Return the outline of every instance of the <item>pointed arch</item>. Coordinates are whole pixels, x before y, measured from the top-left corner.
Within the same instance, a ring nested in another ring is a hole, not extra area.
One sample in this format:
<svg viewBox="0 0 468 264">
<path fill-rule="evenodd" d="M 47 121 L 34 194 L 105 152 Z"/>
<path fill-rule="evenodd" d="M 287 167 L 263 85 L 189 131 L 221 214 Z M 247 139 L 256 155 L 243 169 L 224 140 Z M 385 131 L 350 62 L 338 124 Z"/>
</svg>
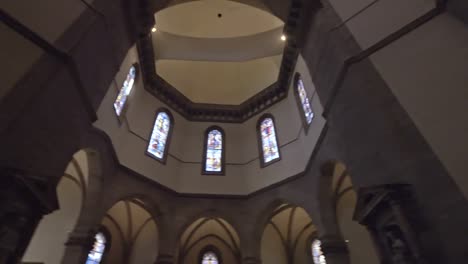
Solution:
<svg viewBox="0 0 468 264">
<path fill-rule="evenodd" d="M 225 135 L 224 131 L 221 127 L 217 126 L 211 126 L 205 131 L 204 142 L 204 148 L 202 174 L 207 175 L 225 175 L 225 150 L 226 146 L 225 141 Z"/>
<path fill-rule="evenodd" d="M 269 114 L 263 114 L 259 119 L 257 123 L 257 131 L 259 148 L 260 156 L 260 164 L 262 168 L 280 160 L 281 158 L 276 127 L 275 122 L 273 115 Z"/>
<path fill-rule="evenodd" d="M 167 108 L 161 108 L 157 110 L 155 119 L 149 142 L 146 150 L 146 154 L 164 164 L 166 163 L 170 143 L 172 135 L 174 123 L 174 119 L 171 113 Z"/>
</svg>

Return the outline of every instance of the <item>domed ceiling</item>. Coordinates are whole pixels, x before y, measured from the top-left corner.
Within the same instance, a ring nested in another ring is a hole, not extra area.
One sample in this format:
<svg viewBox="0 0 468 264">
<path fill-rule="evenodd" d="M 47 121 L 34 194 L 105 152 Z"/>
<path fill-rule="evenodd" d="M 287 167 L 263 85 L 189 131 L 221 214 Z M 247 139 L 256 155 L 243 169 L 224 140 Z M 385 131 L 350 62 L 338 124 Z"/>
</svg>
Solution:
<svg viewBox="0 0 468 264">
<path fill-rule="evenodd" d="M 154 14 L 147 15 L 141 6 L 142 14 L 140 18 L 145 28 L 137 42 L 138 54 L 146 90 L 188 120 L 195 121 L 233 123 L 242 123 L 264 110 L 287 97 L 288 89 L 299 53 L 301 35 L 304 31 L 304 20 L 307 14 L 300 1 L 290 5 L 281 15 L 282 21 L 273 15 L 260 0 L 203 0 L 199 1 L 185 0 L 171 0 L 165 7 Z"/>
<path fill-rule="evenodd" d="M 230 105 L 239 105 L 262 90 L 270 86 L 277 81 L 285 42 L 281 40 L 284 22 L 262 9 L 237 2 L 222 0 L 201 0 L 174 5 L 155 14 L 156 25 L 157 31 L 152 33 L 152 39 L 155 52 L 156 68 L 156 73 L 190 100 L 195 103 Z"/>
</svg>

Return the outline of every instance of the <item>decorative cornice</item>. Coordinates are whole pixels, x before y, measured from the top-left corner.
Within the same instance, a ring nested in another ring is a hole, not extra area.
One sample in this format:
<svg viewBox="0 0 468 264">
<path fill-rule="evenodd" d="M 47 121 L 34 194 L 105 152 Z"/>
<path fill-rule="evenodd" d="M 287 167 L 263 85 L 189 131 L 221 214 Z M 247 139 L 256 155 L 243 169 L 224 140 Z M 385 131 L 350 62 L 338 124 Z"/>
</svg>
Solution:
<svg viewBox="0 0 468 264">
<path fill-rule="evenodd" d="M 167 82 L 160 76 L 156 72 L 155 60 L 151 33 L 146 34 L 137 41 L 137 46 L 145 89 L 190 121 L 201 121 L 235 123 L 241 123 L 287 97 L 289 84 L 292 78 L 296 63 L 300 50 L 301 35 L 307 25 L 305 25 L 305 18 L 310 10 L 306 10 L 306 3 L 301 0 L 293 0 L 290 5 L 289 14 L 285 22 L 284 33 L 287 37 L 287 41 L 283 52 L 283 56 L 277 81 L 273 84 L 264 89 L 249 99 L 238 105 L 228 105 L 195 103 L 188 98 Z M 146 19 L 149 23 L 155 20 Z M 150 26 L 146 25 L 145 28 L 150 28 L 154 25 Z"/>
</svg>

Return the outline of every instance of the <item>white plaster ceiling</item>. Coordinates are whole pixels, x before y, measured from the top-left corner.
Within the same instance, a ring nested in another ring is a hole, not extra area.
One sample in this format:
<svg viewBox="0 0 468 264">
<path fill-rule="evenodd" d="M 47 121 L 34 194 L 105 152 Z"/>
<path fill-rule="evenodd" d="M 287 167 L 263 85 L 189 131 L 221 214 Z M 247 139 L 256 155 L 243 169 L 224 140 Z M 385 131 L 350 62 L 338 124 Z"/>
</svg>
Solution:
<svg viewBox="0 0 468 264">
<path fill-rule="evenodd" d="M 250 35 L 266 31 L 282 26 L 283 22 L 278 18 L 263 10 L 252 6 L 237 2 L 224 0 L 201 0 L 175 5 L 160 11 L 155 16 L 157 28 L 163 31 L 179 35 L 202 38 L 226 38 Z M 218 17 L 219 13 L 223 17 Z"/>
<path fill-rule="evenodd" d="M 157 71 L 160 76 L 194 102 L 199 103 L 209 103 L 237 105 L 274 83 L 278 78 L 281 55 L 243 62 L 217 62 L 195 61 L 165 60 L 158 61 L 156 65 Z"/>
<path fill-rule="evenodd" d="M 284 42 L 280 40 L 284 24 L 281 20 L 269 13 L 265 9 L 233 1 L 221 0 L 200 0 L 173 5 L 155 14 L 157 31 L 152 36 L 155 54 L 157 74 L 195 103 L 236 105 L 240 104 L 277 81 L 284 46 Z"/>
</svg>

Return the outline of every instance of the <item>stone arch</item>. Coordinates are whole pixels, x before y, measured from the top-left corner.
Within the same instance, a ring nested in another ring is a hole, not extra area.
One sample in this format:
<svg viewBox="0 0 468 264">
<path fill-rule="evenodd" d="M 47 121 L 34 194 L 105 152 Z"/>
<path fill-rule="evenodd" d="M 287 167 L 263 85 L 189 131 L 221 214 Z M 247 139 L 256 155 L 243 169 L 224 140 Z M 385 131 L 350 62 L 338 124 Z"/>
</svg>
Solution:
<svg viewBox="0 0 468 264">
<path fill-rule="evenodd" d="M 155 262 L 158 253 L 159 239 L 159 230 L 157 222 L 157 209 L 146 197 L 135 195 L 137 196 L 127 196 L 115 202 L 112 206 L 108 208 L 103 216 L 99 226 L 103 226 L 108 229 L 111 234 L 112 240 L 112 246 L 107 257 L 106 257 L 110 263 L 140 263 Z"/>
<path fill-rule="evenodd" d="M 353 220 L 353 216 L 357 200 L 357 194 L 354 188 L 351 175 L 346 165 L 342 162 L 338 160 L 329 160 L 322 165 L 321 170 L 321 175 L 319 187 L 319 195 L 320 209 L 326 213 L 327 220 L 333 222 L 337 230 L 335 234 L 330 234 L 333 238 L 346 243 L 349 254 L 349 260 L 351 264 L 356 263 L 376 263 L 378 260 L 370 235 L 365 228 Z M 324 239 L 330 239 L 329 236 Z"/>
<path fill-rule="evenodd" d="M 314 224 L 310 214 L 302 207 L 288 203 L 282 203 L 271 211 L 270 209 L 268 216 L 268 220 L 262 228 L 261 251 L 261 256 L 262 262 L 267 263 L 274 261 L 287 264 L 298 263 L 309 263 L 309 256 L 306 250 L 308 241 L 310 240 L 311 235 L 317 233 L 317 228 Z"/>
<path fill-rule="evenodd" d="M 198 219 L 188 218 L 192 222 L 187 221 L 188 225 L 184 225 L 184 230 L 183 228 L 178 239 L 177 261 L 181 264 L 186 263 L 194 263 L 199 260 L 200 252 L 204 250 L 207 247 L 215 247 L 218 251 L 219 256 L 223 259 L 223 263 L 240 263 L 241 257 L 240 238 L 236 228 L 224 218 L 220 217 L 218 213 L 211 210 L 208 210 L 197 215 Z"/>
<path fill-rule="evenodd" d="M 86 149 L 81 149 L 73 155 L 57 185 L 56 190 L 59 205 L 59 209 L 50 214 L 45 216 L 39 224 L 29 245 L 23 257 L 23 261 L 30 261 L 52 263 L 60 263 L 67 250 L 65 245 L 69 238 L 69 234 L 72 234 L 79 224 L 79 220 L 87 202 L 89 195 L 89 183 L 94 166 L 97 166 L 96 162 Z M 45 250 L 43 241 L 47 241 L 47 246 Z"/>
</svg>

